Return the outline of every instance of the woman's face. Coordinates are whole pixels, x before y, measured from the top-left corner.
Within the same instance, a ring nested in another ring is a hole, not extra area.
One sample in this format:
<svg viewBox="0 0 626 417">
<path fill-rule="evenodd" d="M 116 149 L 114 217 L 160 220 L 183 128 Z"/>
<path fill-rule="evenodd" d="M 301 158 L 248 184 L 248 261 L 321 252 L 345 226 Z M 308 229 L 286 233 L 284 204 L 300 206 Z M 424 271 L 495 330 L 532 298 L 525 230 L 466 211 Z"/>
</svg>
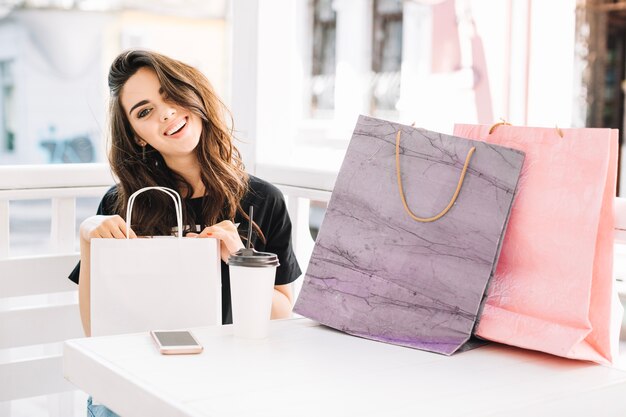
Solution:
<svg viewBox="0 0 626 417">
<path fill-rule="evenodd" d="M 155 72 L 151 68 L 143 67 L 127 80 L 122 90 L 120 98 L 123 110 L 126 114 L 135 133 L 137 142 L 141 145 L 145 142 L 157 150 L 166 160 L 190 155 L 198 144 L 202 130 L 202 123 L 198 116 L 172 102 L 164 101 L 162 93 L 162 89 Z"/>
</svg>

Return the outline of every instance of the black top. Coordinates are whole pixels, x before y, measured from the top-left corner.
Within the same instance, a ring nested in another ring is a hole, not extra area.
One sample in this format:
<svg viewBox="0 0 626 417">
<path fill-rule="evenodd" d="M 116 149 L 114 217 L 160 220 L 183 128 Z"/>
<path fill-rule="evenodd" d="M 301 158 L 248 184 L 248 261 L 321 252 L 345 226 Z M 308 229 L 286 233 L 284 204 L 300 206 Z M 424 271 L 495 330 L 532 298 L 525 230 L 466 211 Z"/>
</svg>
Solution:
<svg viewBox="0 0 626 417">
<path fill-rule="evenodd" d="M 301 275 L 301 271 L 292 248 L 291 239 L 291 223 L 282 194 L 274 185 L 250 175 L 249 190 L 241 201 L 241 206 L 247 213 L 251 204 L 254 208 L 254 220 L 264 234 L 266 240 L 265 244 L 253 231 L 251 244 L 258 251 L 276 253 L 280 263 L 276 273 L 275 285 L 283 285 L 293 282 Z M 228 324 L 232 323 L 229 270 L 227 265 L 222 260 L 221 265 L 222 287 L 222 324 Z M 97 215 L 110 215 L 117 214 L 113 210 L 117 186 L 113 186 L 104 196 L 100 203 L 97 211 Z M 203 197 L 184 200 L 185 204 L 189 204 L 194 214 L 196 224 L 204 224 L 201 217 Z M 239 231 L 242 236 L 247 236 L 248 223 L 238 212 L 233 222 L 240 223 Z M 80 261 L 68 277 L 77 284 L 79 280 Z"/>
</svg>

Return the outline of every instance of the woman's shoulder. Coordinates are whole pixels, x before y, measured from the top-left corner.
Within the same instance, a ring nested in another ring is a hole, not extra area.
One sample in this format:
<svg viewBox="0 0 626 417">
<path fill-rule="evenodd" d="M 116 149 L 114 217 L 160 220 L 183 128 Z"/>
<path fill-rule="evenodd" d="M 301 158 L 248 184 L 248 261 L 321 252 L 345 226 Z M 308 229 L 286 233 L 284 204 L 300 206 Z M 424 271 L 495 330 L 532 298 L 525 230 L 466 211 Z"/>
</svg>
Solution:
<svg viewBox="0 0 626 417">
<path fill-rule="evenodd" d="M 245 199 L 250 200 L 260 200 L 258 199 L 269 201 L 283 200 L 283 196 L 281 191 L 274 185 L 258 177 L 249 174 L 248 192 Z"/>
<path fill-rule="evenodd" d="M 102 199 L 98 208 L 98 214 L 102 214 L 107 215 L 114 214 L 113 212 L 116 205 L 117 200 L 118 196 L 118 186 L 119 185 L 115 184 L 107 190 Z"/>
<path fill-rule="evenodd" d="M 118 192 L 118 188 L 119 188 L 118 184 L 115 184 L 109 188 L 104 195 L 103 199 L 104 198 L 116 198 Z"/>
</svg>

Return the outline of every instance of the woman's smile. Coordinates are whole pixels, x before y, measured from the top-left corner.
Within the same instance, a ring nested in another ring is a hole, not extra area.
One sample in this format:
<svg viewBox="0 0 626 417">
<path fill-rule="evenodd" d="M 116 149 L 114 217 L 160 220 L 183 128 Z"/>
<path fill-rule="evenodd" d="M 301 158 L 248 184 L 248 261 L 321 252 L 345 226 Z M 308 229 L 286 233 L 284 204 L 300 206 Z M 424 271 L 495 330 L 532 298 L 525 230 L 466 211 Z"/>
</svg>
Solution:
<svg viewBox="0 0 626 417">
<path fill-rule="evenodd" d="M 166 136 L 174 138 L 180 138 L 184 133 L 186 126 L 187 128 L 188 117 L 183 117 L 168 126 L 164 134 Z"/>
</svg>

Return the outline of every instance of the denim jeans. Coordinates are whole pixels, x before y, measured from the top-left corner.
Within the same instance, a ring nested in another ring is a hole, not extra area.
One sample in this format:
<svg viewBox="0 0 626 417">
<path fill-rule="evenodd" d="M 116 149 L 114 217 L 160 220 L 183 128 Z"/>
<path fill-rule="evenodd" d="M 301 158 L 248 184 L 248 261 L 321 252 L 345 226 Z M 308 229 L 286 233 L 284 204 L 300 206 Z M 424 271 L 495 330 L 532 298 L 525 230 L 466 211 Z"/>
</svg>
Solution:
<svg viewBox="0 0 626 417">
<path fill-rule="evenodd" d="M 103 405 L 93 405 L 92 397 L 90 396 L 87 401 L 87 417 L 121 417 Z"/>
</svg>

